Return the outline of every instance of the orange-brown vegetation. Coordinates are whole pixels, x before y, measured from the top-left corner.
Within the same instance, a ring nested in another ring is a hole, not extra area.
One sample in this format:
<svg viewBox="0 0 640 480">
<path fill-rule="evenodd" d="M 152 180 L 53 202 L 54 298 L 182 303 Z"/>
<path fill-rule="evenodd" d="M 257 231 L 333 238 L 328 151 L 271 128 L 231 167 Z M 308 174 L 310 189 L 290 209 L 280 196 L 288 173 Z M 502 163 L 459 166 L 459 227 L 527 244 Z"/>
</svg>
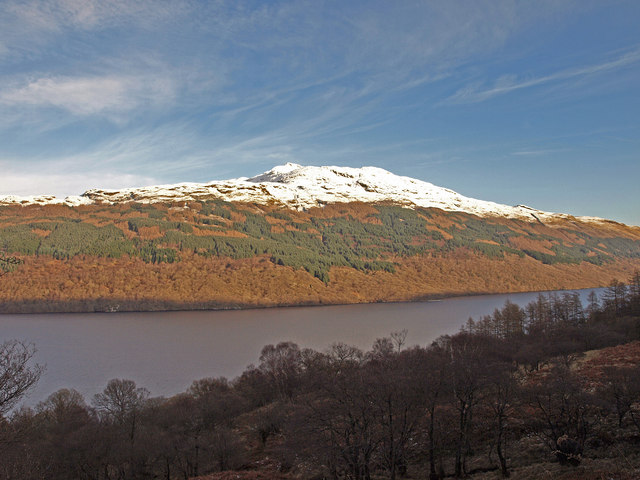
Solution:
<svg viewBox="0 0 640 480">
<path fill-rule="evenodd" d="M 233 238 L 245 238 L 248 236 L 242 232 L 238 232 L 234 230 L 229 230 L 227 231 L 211 231 L 212 236 L 217 236 Z"/>
<path fill-rule="evenodd" d="M 32 228 L 31 231 L 37 235 L 41 237 L 47 237 L 50 233 L 50 231 L 48 230 L 44 230 L 36 228 Z"/>
<path fill-rule="evenodd" d="M 470 294 L 585 288 L 608 284 L 613 278 L 627 278 L 636 269 L 640 268 L 640 261 L 612 263 L 603 266 L 558 264 L 544 265 L 528 257 L 507 256 L 504 260 L 496 261 L 471 252 L 461 252 L 451 257 L 425 257 L 397 258 L 396 272 L 375 271 L 367 273 L 344 267 L 333 267 L 330 272 L 330 280 L 327 285 L 304 270 L 274 264 L 265 256 L 237 260 L 217 257 L 208 258 L 183 252 L 181 262 L 153 264 L 126 257 L 116 259 L 80 256 L 65 261 L 44 257 L 25 257 L 25 264 L 11 274 L 0 277 L 0 312 L 68 310 L 75 311 L 101 311 L 113 308 L 155 310 L 201 308 L 244 308 L 295 305 L 336 304 L 394 301 L 407 301 Z"/>
<path fill-rule="evenodd" d="M 447 228 L 458 225 L 457 224 L 458 219 L 449 213 L 439 209 L 430 209 L 431 217 L 427 221 L 427 225 L 432 223 L 439 226 L 441 228 Z"/>
<path fill-rule="evenodd" d="M 538 240 L 523 236 L 518 236 L 510 239 L 510 243 L 514 248 L 521 249 L 528 249 L 546 253 L 550 255 L 556 255 L 550 248 L 554 245 L 548 240 Z"/>
<path fill-rule="evenodd" d="M 161 238 L 163 235 L 160 230 L 156 225 L 151 227 L 140 227 L 138 231 L 138 235 L 141 239 L 146 240 L 152 240 L 157 238 Z"/>
<path fill-rule="evenodd" d="M 377 219 L 372 219 L 371 216 L 378 213 L 374 206 L 370 204 L 361 202 L 353 202 L 349 203 L 341 203 L 329 204 L 323 207 L 313 207 L 308 210 L 308 217 L 323 218 L 351 217 L 357 220 L 375 223 Z"/>
<path fill-rule="evenodd" d="M 586 352 L 584 358 L 580 359 L 577 366 L 577 372 L 592 384 L 598 384 L 605 374 L 605 369 L 612 367 L 634 367 L 640 365 L 640 341 L 636 341 L 624 344 L 592 351 Z"/>
<path fill-rule="evenodd" d="M 434 231 L 439 233 L 443 236 L 445 240 L 451 240 L 453 237 L 450 233 L 443 230 L 442 229 L 428 223 L 426 223 L 425 228 L 429 231 Z"/>
</svg>

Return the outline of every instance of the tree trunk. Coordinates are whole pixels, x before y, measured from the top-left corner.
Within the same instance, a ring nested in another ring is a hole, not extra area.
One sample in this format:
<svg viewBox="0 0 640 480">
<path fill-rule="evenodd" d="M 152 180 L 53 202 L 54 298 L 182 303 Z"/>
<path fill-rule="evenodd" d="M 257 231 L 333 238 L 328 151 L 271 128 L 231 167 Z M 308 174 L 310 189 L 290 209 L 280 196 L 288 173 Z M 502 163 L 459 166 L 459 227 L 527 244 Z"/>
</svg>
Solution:
<svg viewBox="0 0 640 480">
<path fill-rule="evenodd" d="M 392 399 L 388 398 L 387 403 L 388 411 L 389 433 L 389 450 L 390 472 L 390 480 L 396 480 L 396 458 L 394 433 L 393 416 L 392 409 L 391 400 Z"/>
<path fill-rule="evenodd" d="M 459 435 L 456 447 L 455 460 L 455 478 L 461 478 L 463 473 L 462 462 L 462 452 L 464 447 L 466 443 L 465 441 L 466 411 L 466 403 L 461 401 L 460 409 L 459 424 Z"/>
<path fill-rule="evenodd" d="M 435 412 L 435 405 L 432 405 L 429 412 L 430 413 L 429 430 L 429 442 L 428 447 L 429 453 L 430 475 L 430 479 L 434 479 L 438 478 L 436 473 L 435 456 L 434 428 L 435 424 L 435 420 L 434 416 Z"/>
<path fill-rule="evenodd" d="M 510 476 L 507 466 L 506 459 L 503 452 L 502 446 L 503 440 L 503 436 L 502 432 L 503 428 L 500 421 L 499 428 L 497 443 L 497 454 L 499 459 L 502 477 L 506 478 Z"/>
</svg>

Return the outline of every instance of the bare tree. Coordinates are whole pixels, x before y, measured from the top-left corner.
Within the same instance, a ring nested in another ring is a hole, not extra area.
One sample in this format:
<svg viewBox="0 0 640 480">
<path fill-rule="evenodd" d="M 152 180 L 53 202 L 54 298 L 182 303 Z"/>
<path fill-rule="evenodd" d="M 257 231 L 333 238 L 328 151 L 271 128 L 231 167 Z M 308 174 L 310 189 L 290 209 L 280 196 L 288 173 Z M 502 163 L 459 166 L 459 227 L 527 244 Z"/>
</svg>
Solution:
<svg viewBox="0 0 640 480">
<path fill-rule="evenodd" d="M 392 341 L 398 352 L 400 352 L 405 344 L 408 333 L 408 329 L 402 329 L 404 330 L 392 332 L 390 336 L 391 336 Z"/>
<path fill-rule="evenodd" d="M 629 415 L 636 426 L 640 429 L 640 422 L 634 409 L 634 405 L 640 397 L 640 366 L 628 367 L 620 367 L 614 366 L 604 368 L 604 384 L 600 390 L 599 394 L 613 407 L 618 418 L 618 424 L 621 429 L 623 427 L 625 416 Z"/>
<path fill-rule="evenodd" d="M 117 424 L 128 428 L 130 440 L 133 443 L 135 435 L 136 424 L 139 412 L 149 396 L 149 390 L 137 387 L 134 381 L 122 379 L 112 379 L 108 383 L 103 392 L 94 396 L 93 403 L 97 410 L 108 419 L 113 421 Z"/>
<path fill-rule="evenodd" d="M 636 270 L 632 276 L 629 280 L 628 293 L 631 312 L 632 315 L 640 315 L 640 271 Z"/>
<path fill-rule="evenodd" d="M 440 478 L 436 471 L 436 457 L 440 455 L 439 434 L 437 427 L 443 400 L 450 388 L 450 357 L 446 349 L 434 342 L 430 348 L 423 350 L 426 357 L 419 370 L 422 380 L 420 384 L 423 389 L 422 397 L 426 413 L 427 427 L 427 446 L 429 461 L 430 479 Z"/>
<path fill-rule="evenodd" d="M 468 453 L 470 449 L 470 438 L 473 422 L 473 413 L 480 399 L 482 390 L 486 383 L 486 371 L 485 366 L 487 354 L 484 350 L 484 345 L 481 337 L 475 337 L 464 334 L 459 334 L 451 338 L 449 348 L 451 359 L 451 382 L 455 408 L 458 414 L 458 428 L 455 455 L 455 477 L 459 478 L 466 473 L 466 462 Z"/>
<path fill-rule="evenodd" d="M 489 379 L 485 390 L 484 403 L 489 407 L 490 415 L 490 428 L 494 437 L 495 446 L 500 465 L 501 475 L 505 478 L 511 476 L 507 464 L 507 452 L 506 454 L 507 437 L 510 432 L 509 424 L 512 419 L 513 410 L 518 396 L 518 382 L 515 377 L 516 371 L 513 365 L 505 362 L 506 363 L 494 363 L 489 366 Z"/>
<path fill-rule="evenodd" d="M 0 344 L 0 416 L 4 415 L 16 405 L 38 381 L 44 370 L 42 365 L 31 363 L 36 351 L 35 345 L 15 340 L 10 340 Z"/>
<path fill-rule="evenodd" d="M 423 394 L 422 380 L 416 373 L 420 372 L 424 359 L 423 350 L 419 348 L 399 351 L 404 340 L 398 342 L 393 338 L 398 350 L 385 355 L 377 355 L 367 362 L 365 372 L 370 377 L 373 386 L 370 398 L 370 408 L 375 416 L 375 420 L 377 424 L 376 433 L 379 437 L 379 453 L 383 465 L 389 472 L 390 480 L 406 474 L 408 462 L 408 454 L 411 447 L 411 440 L 416 431 L 419 420 L 423 414 L 422 398 Z"/>
<path fill-rule="evenodd" d="M 310 456 L 327 467 L 329 476 L 334 479 L 347 478 L 354 480 L 371 480 L 375 453 L 380 441 L 376 413 L 373 408 L 377 387 L 374 377 L 368 373 L 363 355 L 355 349 L 348 349 L 343 345 L 339 344 L 317 361 L 313 373 L 313 384 L 314 394 L 303 399 L 297 413 L 290 422 L 288 431 L 300 440 L 291 446 L 305 455 Z"/>
<path fill-rule="evenodd" d="M 281 342 L 276 345 L 266 345 L 261 352 L 259 369 L 265 374 L 276 394 L 280 399 L 292 400 L 300 382 L 301 366 L 301 356 L 299 346 L 292 342 Z"/>
<path fill-rule="evenodd" d="M 561 363 L 555 363 L 548 374 L 531 383 L 525 388 L 523 397 L 529 408 L 529 412 L 524 420 L 530 430 L 539 436 L 556 455 L 562 461 L 568 458 L 559 443 L 561 438 L 566 445 L 565 437 L 576 443 L 577 452 L 581 453 L 594 424 L 600 418 L 597 414 L 594 395 L 584 389 L 579 377 L 565 365 Z M 579 456 L 574 452 L 569 452 L 575 460 L 579 460 Z"/>
<path fill-rule="evenodd" d="M 100 412 L 104 413 L 118 422 L 123 422 L 130 413 L 140 408 L 150 393 L 144 388 L 138 388 L 133 380 L 113 379 L 108 382 L 106 387 L 102 393 L 95 395 L 93 403 Z"/>
<path fill-rule="evenodd" d="M 603 295 L 603 305 L 608 313 L 613 316 L 621 315 L 626 302 L 627 287 L 624 283 L 614 279 L 606 289 Z"/>
</svg>

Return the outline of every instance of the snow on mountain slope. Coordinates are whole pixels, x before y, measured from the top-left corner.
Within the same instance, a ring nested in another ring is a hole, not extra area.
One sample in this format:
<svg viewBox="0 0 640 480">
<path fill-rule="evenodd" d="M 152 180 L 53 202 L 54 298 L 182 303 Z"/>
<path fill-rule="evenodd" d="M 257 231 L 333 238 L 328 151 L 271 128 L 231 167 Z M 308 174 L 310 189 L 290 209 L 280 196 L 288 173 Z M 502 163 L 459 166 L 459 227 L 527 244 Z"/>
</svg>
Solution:
<svg viewBox="0 0 640 480">
<path fill-rule="evenodd" d="M 63 200 L 48 196 L 22 197 L 0 196 L 0 204 L 64 204 L 72 206 L 95 203 L 116 203 L 133 201 L 147 203 L 170 201 L 188 201 L 215 198 L 227 201 L 253 202 L 264 204 L 282 204 L 292 208 L 301 209 L 333 203 L 352 202 L 391 202 L 408 207 L 433 207 L 448 211 L 459 211 L 481 216 L 496 216 L 534 221 L 548 220 L 554 218 L 574 218 L 568 215 L 545 212 L 521 205 L 514 207 L 465 197 L 451 190 L 408 177 L 398 176 L 380 168 L 372 167 L 353 168 L 324 166 L 318 167 L 287 163 L 255 177 L 215 181 L 202 184 L 188 183 L 110 190 L 93 189 L 86 192 L 80 197 L 68 197 Z M 583 221 L 605 221 L 594 217 L 578 217 Z"/>
<path fill-rule="evenodd" d="M 95 203 L 90 199 L 83 196 L 69 196 L 63 199 L 58 198 L 52 195 L 43 195 L 21 196 L 10 195 L 2 196 L 0 194 L 0 205 L 4 204 L 11 205 L 19 204 L 22 205 L 46 205 L 55 204 L 72 206 L 85 205 Z"/>
</svg>

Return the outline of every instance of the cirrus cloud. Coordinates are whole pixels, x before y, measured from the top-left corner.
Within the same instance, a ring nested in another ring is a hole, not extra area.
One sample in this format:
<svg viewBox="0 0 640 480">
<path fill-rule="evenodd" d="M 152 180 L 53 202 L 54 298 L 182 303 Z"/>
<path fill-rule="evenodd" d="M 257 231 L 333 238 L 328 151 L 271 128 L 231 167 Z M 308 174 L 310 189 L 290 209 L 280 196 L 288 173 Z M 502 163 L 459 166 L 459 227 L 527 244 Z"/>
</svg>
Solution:
<svg viewBox="0 0 640 480">
<path fill-rule="evenodd" d="M 76 115 L 88 115 L 123 112 L 138 108 L 144 105 L 160 104 L 173 97 L 175 92 L 175 87 L 171 79 L 120 75 L 105 75 L 107 76 L 59 77 L 43 77 L 0 91 L 0 103 L 11 106 L 53 107 L 62 109 Z"/>
<path fill-rule="evenodd" d="M 554 82 L 565 81 L 580 77 L 585 77 L 608 72 L 625 67 L 640 61 L 640 49 L 636 48 L 629 52 L 598 64 L 594 64 L 578 68 L 568 69 L 543 76 L 524 79 L 519 79 L 514 75 L 504 75 L 497 79 L 493 86 L 485 88 L 477 84 L 465 86 L 443 102 L 445 104 L 478 103 L 499 95 L 507 94 L 518 90 L 530 88 Z"/>
</svg>

